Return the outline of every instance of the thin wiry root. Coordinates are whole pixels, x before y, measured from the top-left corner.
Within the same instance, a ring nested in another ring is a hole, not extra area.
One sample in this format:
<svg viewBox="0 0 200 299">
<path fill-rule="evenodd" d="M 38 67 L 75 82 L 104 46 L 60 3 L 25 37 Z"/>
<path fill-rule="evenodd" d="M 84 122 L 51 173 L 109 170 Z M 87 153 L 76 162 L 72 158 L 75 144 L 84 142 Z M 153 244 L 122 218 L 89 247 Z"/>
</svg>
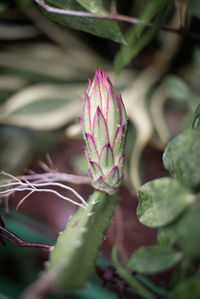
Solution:
<svg viewBox="0 0 200 299">
<path fill-rule="evenodd" d="M 72 188 L 68 186 L 58 182 L 56 182 L 56 179 L 64 181 L 68 181 L 64 174 L 54 173 L 33 174 L 25 176 L 17 177 L 5 172 L 0 173 L 10 178 L 10 180 L 3 180 L 6 183 L 0 184 L 0 196 L 7 198 L 11 195 L 18 191 L 29 191 L 20 201 L 17 206 L 17 209 L 33 192 L 45 192 L 52 193 L 61 198 L 85 209 L 87 208 L 88 204 L 80 194 Z M 82 202 L 80 203 L 67 197 L 63 195 L 59 192 L 49 187 L 57 187 L 71 192 Z M 72 179 L 72 175 L 69 175 L 69 180 Z M 63 179 L 65 176 L 65 180 Z M 48 187 L 50 188 L 43 188 Z"/>
</svg>

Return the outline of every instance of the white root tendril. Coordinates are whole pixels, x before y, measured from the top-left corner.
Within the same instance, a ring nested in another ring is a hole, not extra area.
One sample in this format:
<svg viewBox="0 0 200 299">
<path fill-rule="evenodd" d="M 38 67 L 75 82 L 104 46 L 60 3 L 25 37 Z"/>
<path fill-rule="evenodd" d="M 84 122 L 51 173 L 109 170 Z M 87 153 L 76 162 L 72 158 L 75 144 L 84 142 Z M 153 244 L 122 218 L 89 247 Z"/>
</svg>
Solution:
<svg viewBox="0 0 200 299">
<path fill-rule="evenodd" d="M 19 202 L 16 208 L 18 209 L 21 205 L 32 193 L 37 192 L 46 192 L 54 194 L 60 198 L 83 208 L 86 209 L 88 206 L 87 202 L 84 199 L 77 191 L 70 187 L 59 182 L 58 181 L 80 184 L 88 184 L 89 180 L 87 177 L 55 172 L 48 172 L 39 174 L 32 172 L 28 175 L 17 177 L 3 171 L 0 174 L 8 177 L 10 179 L 3 179 L 1 184 L 0 182 L 0 196 L 6 198 L 6 199 L 17 191 L 29 191 Z M 57 187 L 64 190 L 67 190 L 73 193 L 81 203 L 67 197 L 52 188 L 53 187 Z M 50 168 L 47 169 L 50 170 Z"/>
</svg>

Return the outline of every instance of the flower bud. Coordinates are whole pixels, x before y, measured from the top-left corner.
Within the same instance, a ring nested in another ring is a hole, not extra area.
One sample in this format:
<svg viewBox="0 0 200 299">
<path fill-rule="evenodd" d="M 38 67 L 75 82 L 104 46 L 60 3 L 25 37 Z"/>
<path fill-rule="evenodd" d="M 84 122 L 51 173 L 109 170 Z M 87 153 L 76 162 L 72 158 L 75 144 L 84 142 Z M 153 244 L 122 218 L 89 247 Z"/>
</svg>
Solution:
<svg viewBox="0 0 200 299">
<path fill-rule="evenodd" d="M 103 70 L 99 69 L 95 74 L 92 84 L 89 79 L 88 89 L 85 95 L 83 114 L 83 118 L 80 118 L 83 134 L 86 144 L 85 152 L 88 160 L 89 169 L 88 172 L 92 184 L 95 189 L 103 191 L 109 194 L 112 194 L 116 192 L 122 181 L 123 174 L 124 154 L 127 118 L 124 106 L 121 97 L 121 95 L 117 96 L 113 87 L 108 77 L 106 77 Z"/>
</svg>

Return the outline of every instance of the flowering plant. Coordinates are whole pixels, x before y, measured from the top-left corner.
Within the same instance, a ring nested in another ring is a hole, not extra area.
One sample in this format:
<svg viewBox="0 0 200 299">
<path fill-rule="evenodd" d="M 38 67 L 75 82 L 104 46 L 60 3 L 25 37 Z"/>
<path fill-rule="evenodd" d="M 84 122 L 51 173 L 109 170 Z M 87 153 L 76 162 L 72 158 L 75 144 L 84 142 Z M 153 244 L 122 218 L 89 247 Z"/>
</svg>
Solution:
<svg viewBox="0 0 200 299">
<path fill-rule="evenodd" d="M 105 192 L 109 194 L 115 193 L 122 182 L 124 159 L 125 138 L 126 134 L 127 118 L 124 106 L 120 95 L 119 93 L 118 97 L 108 77 L 106 77 L 103 70 L 99 69 L 95 74 L 93 82 L 89 81 L 88 91 L 85 93 L 85 97 L 83 113 L 83 118 L 80 117 L 80 121 L 82 125 L 83 134 L 86 144 L 85 151 L 89 167 L 88 173 L 94 188 Z"/>
</svg>

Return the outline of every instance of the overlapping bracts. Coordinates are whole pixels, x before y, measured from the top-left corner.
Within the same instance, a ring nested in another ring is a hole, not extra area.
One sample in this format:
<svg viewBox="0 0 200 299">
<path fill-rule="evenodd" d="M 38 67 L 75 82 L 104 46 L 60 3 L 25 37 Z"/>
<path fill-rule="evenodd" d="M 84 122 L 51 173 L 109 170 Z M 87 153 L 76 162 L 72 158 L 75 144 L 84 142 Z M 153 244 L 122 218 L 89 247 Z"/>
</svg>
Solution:
<svg viewBox="0 0 200 299">
<path fill-rule="evenodd" d="M 121 183 L 123 174 L 124 156 L 125 140 L 126 134 L 127 118 L 124 106 L 120 94 L 117 96 L 109 78 L 105 76 L 104 70 L 100 69 L 96 71 L 92 84 L 90 80 L 87 92 L 85 94 L 83 113 L 83 118 L 80 117 L 80 121 L 82 126 L 83 135 L 86 143 L 85 151 L 89 166 L 88 173 L 92 184 L 95 189 L 103 191 L 109 194 L 116 192 Z"/>
</svg>

